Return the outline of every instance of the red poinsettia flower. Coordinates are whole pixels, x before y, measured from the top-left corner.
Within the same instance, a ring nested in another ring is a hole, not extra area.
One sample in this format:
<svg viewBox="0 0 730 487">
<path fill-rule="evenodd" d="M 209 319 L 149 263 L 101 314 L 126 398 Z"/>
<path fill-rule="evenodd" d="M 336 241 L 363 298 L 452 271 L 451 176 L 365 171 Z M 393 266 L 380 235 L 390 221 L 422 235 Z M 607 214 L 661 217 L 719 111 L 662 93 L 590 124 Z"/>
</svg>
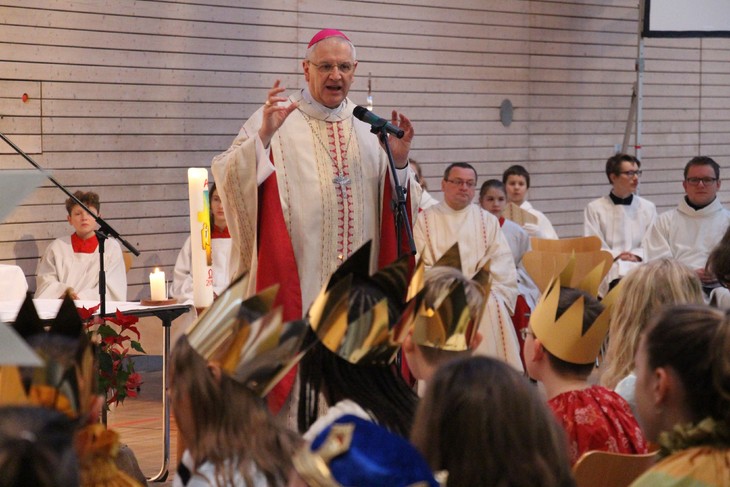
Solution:
<svg viewBox="0 0 730 487">
<path fill-rule="evenodd" d="M 116 324 L 121 328 L 122 332 L 128 330 L 136 334 L 138 341 L 141 337 L 137 327 L 132 325 L 137 323 L 140 319 L 136 316 L 129 316 L 125 315 L 117 309 L 114 318 L 108 318 L 109 321 Z"/>
<path fill-rule="evenodd" d="M 132 397 L 137 397 L 138 389 L 142 383 L 140 374 L 135 372 L 130 375 L 125 386 L 126 388 L 127 396 Z"/>
<path fill-rule="evenodd" d="M 127 355 L 131 348 L 140 353 L 145 353 L 138 340 L 141 336 L 135 324 L 139 321 L 137 316 L 126 316 L 117 309 L 114 316 L 105 319 L 95 314 L 100 306 L 96 306 L 90 309 L 82 308 L 78 309 L 79 314 L 86 323 L 87 333 L 92 341 L 97 344 L 99 369 L 98 374 L 98 385 L 108 398 L 106 402 L 107 406 L 123 402 L 126 397 L 136 397 L 141 383 L 141 377 L 134 369 L 134 360 Z"/>
</svg>

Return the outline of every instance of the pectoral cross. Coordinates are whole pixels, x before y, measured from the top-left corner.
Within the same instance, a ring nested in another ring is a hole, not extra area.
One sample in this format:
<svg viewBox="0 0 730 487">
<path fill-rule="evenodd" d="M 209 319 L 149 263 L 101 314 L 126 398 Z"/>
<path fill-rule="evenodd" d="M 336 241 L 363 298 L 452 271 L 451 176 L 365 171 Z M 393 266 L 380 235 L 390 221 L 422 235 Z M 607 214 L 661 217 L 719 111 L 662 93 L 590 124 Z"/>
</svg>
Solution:
<svg viewBox="0 0 730 487">
<path fill-rule="evenodd" d="M 345 186 L 349 186 L 351 183 L 351 179 L 348 177 L 339 175 L 333 178 L 333 183 L 344 187 Z"/>
</svg>

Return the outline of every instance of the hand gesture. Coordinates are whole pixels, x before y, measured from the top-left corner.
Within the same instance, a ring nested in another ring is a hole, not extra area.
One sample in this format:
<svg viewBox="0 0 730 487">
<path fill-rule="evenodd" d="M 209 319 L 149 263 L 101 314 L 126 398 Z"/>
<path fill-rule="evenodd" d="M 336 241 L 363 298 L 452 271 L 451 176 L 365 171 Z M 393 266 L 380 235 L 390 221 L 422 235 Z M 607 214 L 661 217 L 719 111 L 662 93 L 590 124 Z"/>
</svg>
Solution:
<svg viewBox="0 0 730 487">
<path fill-rule="evenodd" d="M 399 139 L 397 137 L 389 135 L 389 143 L 395 164 L 397 168 L 401 169 L 406 166 L 411 143 L 414 136 L 414 130 L 410 120 L 403 114 L 393 110 L 392 113 L 391 123 L 396 126 L 404 130 L 404 136 Z"/>
<path fill-rule="evenodd" d="M 296 102 L 292 103 L 287 106 L 282 106 L 277 103 L 284 102 L 288 99 L 280 95 L 284 92 L 286 88 L 280 86 L 280 80 L 276 80 L 273 86 L 269 91 L 266 100 L 264 104 L 262 124 L 258 132 L 259 136 L 265 147 L 268 147 L 272 137 L 281 126 L 289 115 L 299 106 Z"/>
</svg>

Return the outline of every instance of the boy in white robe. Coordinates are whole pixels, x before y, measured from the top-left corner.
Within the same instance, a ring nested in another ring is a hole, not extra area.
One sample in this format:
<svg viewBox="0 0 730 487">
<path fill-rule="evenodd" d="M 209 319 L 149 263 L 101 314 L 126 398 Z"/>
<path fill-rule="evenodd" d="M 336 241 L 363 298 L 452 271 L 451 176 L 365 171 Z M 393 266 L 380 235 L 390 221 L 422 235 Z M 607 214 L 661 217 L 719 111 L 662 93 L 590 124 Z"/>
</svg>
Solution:
<svg viewBox="0 0 730 487">
<path fill-rule="evenodd" d="M 96 232 L 96 220 L 72 199 L 66 201 L 68 223 L 76 230 L 73 234 L 56 239 L 47 248 L 37 267 L 37 286 L 35 298 L 60 299 L 69 289 L 73 299 L 88 300 L 99 300 L 99 274 L 100 262 Z M 106 282 L 106 298 L 112 301 L 127 301 L 127 287 L 126 270 L 121 248 L 115 239 L 105 239 L 104 263 Z M 100 214 L 100 203 L 97 193 L 77 191 L 74 196 L 96 214 Z"/>
<path fill-rule="evenodd" d="M 616 154 L 607 160 L 605 171 L 612 188 L 608 195 L 591 201 L 584 210 L 584 236 L 596 236 L 601 239 L 602 249 L 611 252 L 614 258 L 614 263 L 599 289 L 599 295 L 605 295 L 611 283 L 623 277 L 632 269 L 640 264 L 644 258 L 642 240 L 650 227 L 656 219 L 656 208 L 653 203 L 636 195 L 641 175 L 641 163 L 636 157 L 626 154 Z"/>
<path fill-rule="evenodd" d="M 528 190 L 530 186 L 530 176 L 528 171 L 521 165 L 513 165 L 503 172 L 502 182 L 505 186 L 509 201 L 518 205 L 523 209 L 534 215 L 538 220 L 537 225 L 529 223 L 525 224 L 525 230 L 532 236 L 545 239 L 557 239 L 559 238 L 550 221 L 544 214 L 533 207 L 526 199 Z"/>
</svg>

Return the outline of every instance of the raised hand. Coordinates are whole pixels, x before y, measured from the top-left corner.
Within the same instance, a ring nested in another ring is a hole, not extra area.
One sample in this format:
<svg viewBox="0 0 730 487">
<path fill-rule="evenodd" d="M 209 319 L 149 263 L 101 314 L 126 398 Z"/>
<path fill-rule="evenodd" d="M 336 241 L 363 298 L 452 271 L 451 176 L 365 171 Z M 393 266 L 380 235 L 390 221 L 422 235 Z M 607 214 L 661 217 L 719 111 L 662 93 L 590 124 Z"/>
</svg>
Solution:
<svg viewBox="0 0 730 487">
<path fill-rule="evenodd" d="M 395 164 L 397 168 L 404 168 L 407 163 L 408 155 L 414 135 L 414 130 L 410 120 L 403 114 L 393 110 L 392 113 L 391 123 L 396 126 L 404 130 L 404 136 L 400 139 L 393 136 L 389 136 L 389 143 Z"/>
<path fill-rule="evenodd" d="M 258 132 L 259 136 L 265 147 L 268 147 L 272 137 L 281 126 L 289 115 L 299 106 L 296 102 L 290 104 L 286 106 L 279 105 L 279 103 L 287 101 L 287 97 L 280 96 L 287 88 L 280 86 L 280 80 L 277 79 L 268 93 L 267 98 L 264 104 L 262 124 Z"/>
</svg>

